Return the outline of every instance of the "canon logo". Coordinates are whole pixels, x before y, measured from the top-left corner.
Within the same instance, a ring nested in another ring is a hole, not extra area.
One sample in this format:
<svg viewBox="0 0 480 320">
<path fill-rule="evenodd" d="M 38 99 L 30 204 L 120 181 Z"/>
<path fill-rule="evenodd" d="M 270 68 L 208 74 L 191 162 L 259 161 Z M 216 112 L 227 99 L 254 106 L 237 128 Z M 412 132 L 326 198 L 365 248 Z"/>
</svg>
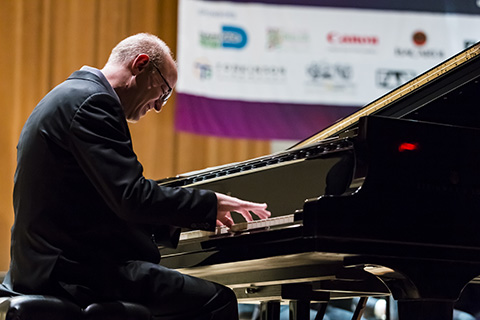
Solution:
<svg viewBox="0 0 480 320">
<path fill-rule="evenodd" d="M 331 32 L 327 34 L 327 41 L 332 44 L 348 44 L 371 45 L 377 45 L 379 42 L 379 38 L 376 36 L 353 35 L 347 34 L 342 34 L 335 32 Z"/>
</svg>

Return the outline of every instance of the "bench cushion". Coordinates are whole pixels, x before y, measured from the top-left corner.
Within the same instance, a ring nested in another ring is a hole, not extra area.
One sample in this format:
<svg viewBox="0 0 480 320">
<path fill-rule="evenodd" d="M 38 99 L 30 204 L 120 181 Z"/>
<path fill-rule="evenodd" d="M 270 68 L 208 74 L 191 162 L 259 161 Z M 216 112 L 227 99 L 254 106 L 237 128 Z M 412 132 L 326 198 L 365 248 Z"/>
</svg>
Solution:
<svg viewBox="0 0 480 320">
<path fill-rule="evenodd" d="M 151 320 L 151 314 L 149 309 L 142 305 L 128 302 L 121 302 L 95 303 L 90 305 L 86 308 L 82 309 L 73 303 L 69 301 L 55 297 L 39 295 L 22 295 L 20 296 L 0 298 L 0 320 L 97 320 Z"/>
</svg>

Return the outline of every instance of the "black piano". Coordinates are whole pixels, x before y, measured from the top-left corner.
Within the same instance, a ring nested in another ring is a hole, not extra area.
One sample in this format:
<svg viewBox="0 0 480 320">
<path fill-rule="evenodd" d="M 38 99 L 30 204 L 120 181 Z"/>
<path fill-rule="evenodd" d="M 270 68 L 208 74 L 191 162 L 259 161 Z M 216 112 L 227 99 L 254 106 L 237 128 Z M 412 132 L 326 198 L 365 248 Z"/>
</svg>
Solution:
<svg viewBox="0 0 480 320">
<path fill-rule="evenodd" d="M 162 265 L 224 284 L 234 289 L 239 301 L 261 301 L 262 319 L 278 319 L 279 303 L 289 301 L 292 319 L 308 319 L 310 302 L 322 306 L 316 318 L 321 319 L 327 303 L 332 300 L 359 297 L 364 306 L 367 297 L 392 295 L 398 302 L 399 319 L 452 319 L 453 307 L 465 286 L 480 275 L 480 43 L 465 50 L 313 136 L 282 152 L 238 163 L 221 166 L 158 181 L 161 186 L 205 188 L 253 201 L 267 202 L 272 213 L 271 219 L 247 223 L 239 221 L 231 230 L 219 228 L 215 233 L 187 230 L 182 233 L 178 247 L 174 249 L 161 247 Z"/>
</svg>

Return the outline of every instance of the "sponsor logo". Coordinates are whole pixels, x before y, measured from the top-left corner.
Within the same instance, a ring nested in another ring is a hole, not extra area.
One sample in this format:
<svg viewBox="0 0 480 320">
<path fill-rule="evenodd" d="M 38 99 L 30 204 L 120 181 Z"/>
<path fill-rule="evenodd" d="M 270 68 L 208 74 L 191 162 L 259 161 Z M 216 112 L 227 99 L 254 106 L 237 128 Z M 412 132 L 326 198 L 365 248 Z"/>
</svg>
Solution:
<svg viewBox="0 0 480 320">
<path fill-rule="evenodd" d="M 266 65 L 254 64 L 232 63 L 217 63 L 215 66 L 215 77 L 222 81 L 231 81 L 273 83 L 285 82 L 287 75 L 287 69 L 282 65 Z"/>
<path fill-rule="evenodd" d="M 379 36 L 366 34 L 347 33 L 343 33 L 332 31 L 326 34 L 327 50 L 331 51 L 342 52 L 352 52 L 356 54 L 375 54 L 380 42 Z"/>
<path fill-rule="evenodd" d="M 416 76 L 415 72 L 411 70 L 403 70 L 383 69 L 379 69 L 376 73 L 376 83 L 379 87 L 388 89 L 392 89 L 397 87 L 403 84 L 412 79 Z"/>
<path fill-rule="evenodd" d="M 306 72 L 309 80 L 307 84 L 312 87 L 319 89 L 323 89 L 326 91 L 345 91 L 354 87 L 352 82 L 353 72 L 353 68 L 350 64 L 339 63 L 317 62 L 313 62 L 306 66 Z"/>
<path fill-rule="evenodd" d="M 245 30 L 239 27 L 224 25 L 220 33 L 216 33 L 200 32 L 200 45 L 207 48 L 224 48 L 241 49 L 245 47 L 248 39 L 247 34 Z"/>
<path fill-rule="evenodd" d="M 371 46 L 375 46 L 379 44 L 379 40 L 378 36 L 372 35 L 348 34 L 344 34 L 332 31 L 327 34 L 327 42 L 334 45 L 348 45 Z"/>
<path fill-rule="evenodd" d="M 425 33 L 421 31 L 415 31 L 412 37 L 413 43 L 417 46 L 424 46 L 427 41 L 427 37 Z"/>
<path fill-rule="evenodd" d="M 194 62 L 194 73 L 197 78 L 201 80 L 207 80 L 212 78 L 212 65 L 205 59 L 199 59 Z"/>
<path fill-rule="evenodd" d="M 197 58 L 193 66 L 193 71 L 196 78 L 202 81 L 206 81 L 214 79 L 220 81 L 256 82 L 269 83 L 276 83 L 285 81 L 287 72 L 285 67 L 280 65 L 263 65 L 234 63 L 224 63 L 220 62 L 213 65 L 205 58 Z"/>
<path fill-rule="evenodd" d="M 440 49 L 430 48 L 426 47 L 428 40 L 427 34 L 422 31 L 415 31 L 412 35 L 411 39 L 412 43 L 412 47 L 395 47 L 394 52 L 395 56 L 399 57 L 403 57 L 415 59 L 445 59 L 445 52 Z"/>
<path fill-rule="evenodd" d="M 312 62 L 307 68 L 307 73 L 313 81 L 330 80 L 336 81 L 338 80 L 342 81 L 351 79 L 352 75 L 352 66 L 344 64 L 332 64 L 321 62 Z"/>
<path fill-rule="evenodd" d="M 267 50 L 284 50 L 303 51 L 308 48 L 310 41 L 308 32 L 302 31 L 289 31 L 278 28 L 268 28 L 266 32 L 267 34 L 266 39 L 267 43 L 266 44 Z"/>
</svg>

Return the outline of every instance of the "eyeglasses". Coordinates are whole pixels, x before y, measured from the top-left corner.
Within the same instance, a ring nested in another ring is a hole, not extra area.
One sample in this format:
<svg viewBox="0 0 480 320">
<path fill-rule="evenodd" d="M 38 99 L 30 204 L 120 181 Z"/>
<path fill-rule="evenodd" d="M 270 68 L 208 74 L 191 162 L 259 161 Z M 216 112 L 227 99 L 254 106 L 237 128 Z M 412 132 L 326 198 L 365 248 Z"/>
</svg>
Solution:
<svg viewBox="0 0 480 320">
<path fill-rule="evenodd" d="M 171 95 L 173 90 L 171 86 L 170 86 L 165 78 L 158 67 L 152 62 L 152 64 L 159 74 L 167 86 L 168 87 L 168 91 L 163 94 L 159 99 L 160 101 L 161 99 L 162 105 L 160 106 L 164 106 L 167 102 Z"/>
</svg>

